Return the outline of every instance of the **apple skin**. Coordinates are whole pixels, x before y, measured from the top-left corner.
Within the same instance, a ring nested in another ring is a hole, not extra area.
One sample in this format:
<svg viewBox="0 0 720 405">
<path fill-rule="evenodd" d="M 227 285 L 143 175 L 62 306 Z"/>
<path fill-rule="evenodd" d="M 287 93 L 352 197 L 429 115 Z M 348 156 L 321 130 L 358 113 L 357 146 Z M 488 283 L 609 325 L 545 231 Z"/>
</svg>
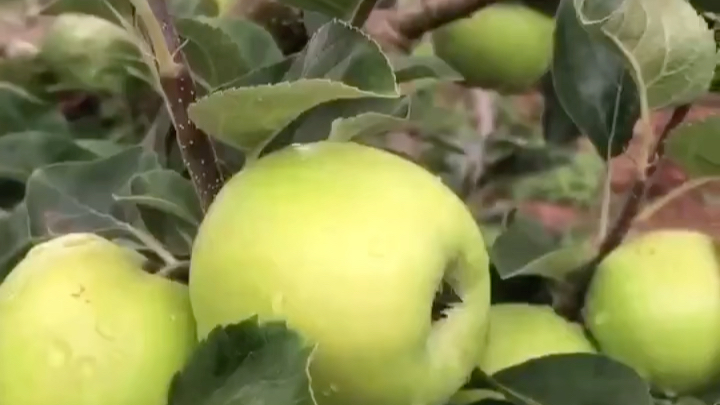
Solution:
<svg viewBox="0 0 720 405">
<path fill-rule="evenodd" d="M 191 300 L 201 339 L 215 327 L 238 322 L 256 314 L 261 321 L 282 320 L 316 347 L 310 369 L 315 397 L 320 405 L 382 405 L 442 404 L 466 382 L 484 345 L 490 301 L 489 259 L 479 228 L 463 202 L 435 176 L 421 167 L 390 152 L 350 142 L 323 141 L 279 150 L 251 163 L 224 185 L 201 225 L 193 247 L 189 285 Z M 463 302 L 452 307 L 442 321 L 430 321 L 435 293 L 444 277 L 451 283 Z"/>
<path fill-rule="evenodd" d="M 555 24 L 554 19 L 522 4 L 500 2 L 482 8 L 469 17 L 457 20 L 432 31 L 431 36 L 435 54 L 461 74 L 469 85 L 491 89 L 506 93 L 519 93 L 527 90 L 536 83 L 549 68 L 553 51 L 553 35 Z"/>
<path fill-rule="evenodd" d="M 556 313 L 550 306 L 521 303 L 502 303 L 493 305 L 490 310 L 489 333 L 487 345 L 484 353 L 476 363 L 479 368 L 489 375 L 533 359 L 555 354 L 586 353 L 597 353 L 596 349 L 584 332 L 582 325 L 568 321 Z M 492 395 L 480 390 L 464 390 L 457 393 L 452 400 L 453 404 L 470 404 Z"/>
<path fill-rule="evenodd" d="M 196 345 L 196 332 L 186 286 L 145 272 L 142 268 L 144 259 L 140 254 L 92 234 L 76 233 L 61 236 L 35 246 L 12 271 L 0 286 L 0 376 L 0 403 L 6 405 L 165 405 L 169 385 L 174 373 L 180 370 Z"/>
<path fill-rule="evenodd" d="M 717 244 L 710 236 L 694 231 L 678 229 L 664 229 L 646 233 L 627 241 L 606 257 L 598 267 L 588 291 L 584 313 L 586 326 L 597 342 L 601 351 L 633 368 L 659 389 L 682 394 L 702 388 L 720 376 L 720 268 L 717 255 Z"/>
</svg>

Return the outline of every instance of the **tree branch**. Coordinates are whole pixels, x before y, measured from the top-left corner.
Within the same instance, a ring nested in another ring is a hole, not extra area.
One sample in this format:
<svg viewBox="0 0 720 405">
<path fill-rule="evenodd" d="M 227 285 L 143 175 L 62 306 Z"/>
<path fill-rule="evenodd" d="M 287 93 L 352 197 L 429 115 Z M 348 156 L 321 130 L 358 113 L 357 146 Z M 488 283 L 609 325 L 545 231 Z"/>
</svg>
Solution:
<svg viewBox="0 0 720 405">
<path fill-rule="evenodd" d="M 138 15 L 146 27 L 156 59 L 164 99 L 171 116 L 182 157 L 203 207 L 206 210 L 224 183 L 218 164 L 214 148 L 207 135 L 197 128 L 190 119 L 187 111 L 190 104 L 196 100 L 196 88 L 186 58 L 180 49 L 181 43 L 165 0 L 132 0 Z"/>
<path fill-rule="evenodd" d="M 424 34 L 451 22 L 468 16 L 482 8 L 503 0 L 419 0 L 415 2 L 408 2 L 398 9 L 386 10 L 379 10 L 371 20 L 367 28 L 371 35 L 400 50 L 409 51 L 415 41 L 421 38 Z"/>
<path fill-rule="evenodd" d="M 675 108 L 671 116 L 657 140 L 653 149 L 648 155 L 643 175 L 638 177 L 635 181 L 621 210 L 614 225 L 601 243 L 594 258 L 588 263 L 571 278 L 569 295 L 566 302 L 559 303 L 558 311 L 571 320 L 580 321 L 583 302 L 596 268 L 610 253 L 622 243 L 640 209 L 649 189 L 660 160 L 664 154 L 664 143 L 669 135 L 685 118 L 690 111 L 691 105 L 687 104 Z"/>
</svg>

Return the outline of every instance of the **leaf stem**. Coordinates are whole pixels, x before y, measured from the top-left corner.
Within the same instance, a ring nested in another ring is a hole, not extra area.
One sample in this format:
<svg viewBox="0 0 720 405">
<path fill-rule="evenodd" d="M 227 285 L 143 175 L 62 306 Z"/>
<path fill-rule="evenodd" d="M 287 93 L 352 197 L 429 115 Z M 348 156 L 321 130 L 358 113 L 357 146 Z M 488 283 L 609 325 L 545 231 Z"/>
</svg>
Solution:
<svg viewBox="0 0 720 405">
<path fill-rule="evenodd" d="M 165 0 L 131 0 L 136 9 L 137 14 L 145 26 L 155 56 L 163 96 L 175 129 L 176 139 L 185 165 L 205 211 L 224 184 L 214 148 L 207 135 L 200 131 L 190 119 L 187 111 L 190 104 L 196 100 L 196 88 L 186 59 L 180 48 L 181 44 Z"/>
<path fill-rule="evenodd" d="M 166 266 L 177 266 L 178 261 L 155 237 L 150 234 L 130 226 L 129 225 L 126 229 L 142 243 L 156 254 L 161 259 L 162 259 Z"/>
</svg>

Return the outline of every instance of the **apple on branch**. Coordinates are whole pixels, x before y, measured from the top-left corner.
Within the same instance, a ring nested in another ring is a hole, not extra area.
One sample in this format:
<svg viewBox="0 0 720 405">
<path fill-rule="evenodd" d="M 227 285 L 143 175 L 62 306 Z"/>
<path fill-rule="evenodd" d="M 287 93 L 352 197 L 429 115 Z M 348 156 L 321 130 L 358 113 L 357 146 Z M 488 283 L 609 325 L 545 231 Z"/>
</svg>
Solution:
<svg viewBox="0 0 720 405">
<path fill-rule="evenodd" d="M 598 344 L 602 352 L 632 367 L 657 388 L 674 393 L 683 394 L 704 388 L 720 377 L 720 262 L 718 258 L 718 244 L 711 236 L 695 231 L 679 229 L 665 229 L 648 232 L 629 240 L 610 253 L 598 267 L 589 287 L 584 310 L 585 323 Z"/>
<path fill-rule="evenodd" d="M 443 404 L 466 382 L 484 348 L 490 299 L 489 259 L 480 230 L 464 203 L 435 176 L 414 163 L 389 152 L 350 142 L 323 141 L 311 144 L 290 146 L 252 162 L 224 186 L 206 215 L 194 243 L 189 282 L 191 301 L 201 339 L 214 328 L 258 315 L 260 320 L 282 320 L 300 333 L 316 348 L 310 368 L 315 398 L 320 405 L 382 405 Z M 446 282 L 460 299 L 445 309 L 444 317 L 433 321 L 432 314 L 436 293 Z"/>
<path fill-rule="evenodd" d="M 457 20 L 432 31 L 431 36 L 434 51 L 437 57 L 442 59 L 461 74 L 470 86 L 486 88 L 508 93 L 524 92 L 537 83 L 550 66 L 553 52 L 553 35 L 555 24 L 554 19 L 525 5 L 509 2 L 500 2 L 483 7 L 471 16 Z"/>
<path fill-rule="evenodd" d="M 183 367 L 196 345 L 196 331 L 186 286 L 143 270 L 144 257 L 138 253 L 94 234 L 75 233 L 57 237 L 33 247 L 0 286 L 0 405 L 165 405 L 172 376 Z"/>
</svg>

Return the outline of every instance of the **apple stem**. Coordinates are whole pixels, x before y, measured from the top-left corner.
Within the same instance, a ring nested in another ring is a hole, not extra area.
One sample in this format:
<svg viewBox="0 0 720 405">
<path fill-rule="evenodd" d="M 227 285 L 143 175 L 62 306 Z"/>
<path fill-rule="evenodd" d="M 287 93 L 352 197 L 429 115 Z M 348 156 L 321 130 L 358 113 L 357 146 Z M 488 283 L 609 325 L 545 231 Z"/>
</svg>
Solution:
<svg viewBox="0 0 720 405">
<path fill-rule="evenodd" d="M 187 113 L 189 105 L 196 100 L 196 86 L 186 59 L 181 49 L 181 42 L 174 25 L 165 0 L 132 0 L 137 14 L 145 26 L 154 53 L 164 100 L 171 117 L 182 158 L 205 211 L 224 184 L 214 148 L 208 136 L 195 126 Z"/>
<path fill-rule="evenodd" d="M 644 168 L 642 175 L 639 175 L 633 184 L 625 202 L 614 224 L 602 241 L 595 256 L 585 265 L 570 277 L 569 283 L 571 290 L 566 302 L 562 302 L 557 305 L 558 312 L 572 320 L 581 321 L 581 309 L 595 269 L 599 263 L 617 247 L 622 243 L 638 214 L 653 180 L 653 176 L 656 172 L 660 161 L 664 153 L 664 145 L 665 141 L 674 128 L 683 122 L 691 108 L 691 104 L 685 104 L 675 108 L 670 118 L 666 123 L 651 152 L 646 154 L 646 158 L 641 164 Z M 652 131 L 649 121 L 645 123 L 644 131 Z"/>
</svg>

